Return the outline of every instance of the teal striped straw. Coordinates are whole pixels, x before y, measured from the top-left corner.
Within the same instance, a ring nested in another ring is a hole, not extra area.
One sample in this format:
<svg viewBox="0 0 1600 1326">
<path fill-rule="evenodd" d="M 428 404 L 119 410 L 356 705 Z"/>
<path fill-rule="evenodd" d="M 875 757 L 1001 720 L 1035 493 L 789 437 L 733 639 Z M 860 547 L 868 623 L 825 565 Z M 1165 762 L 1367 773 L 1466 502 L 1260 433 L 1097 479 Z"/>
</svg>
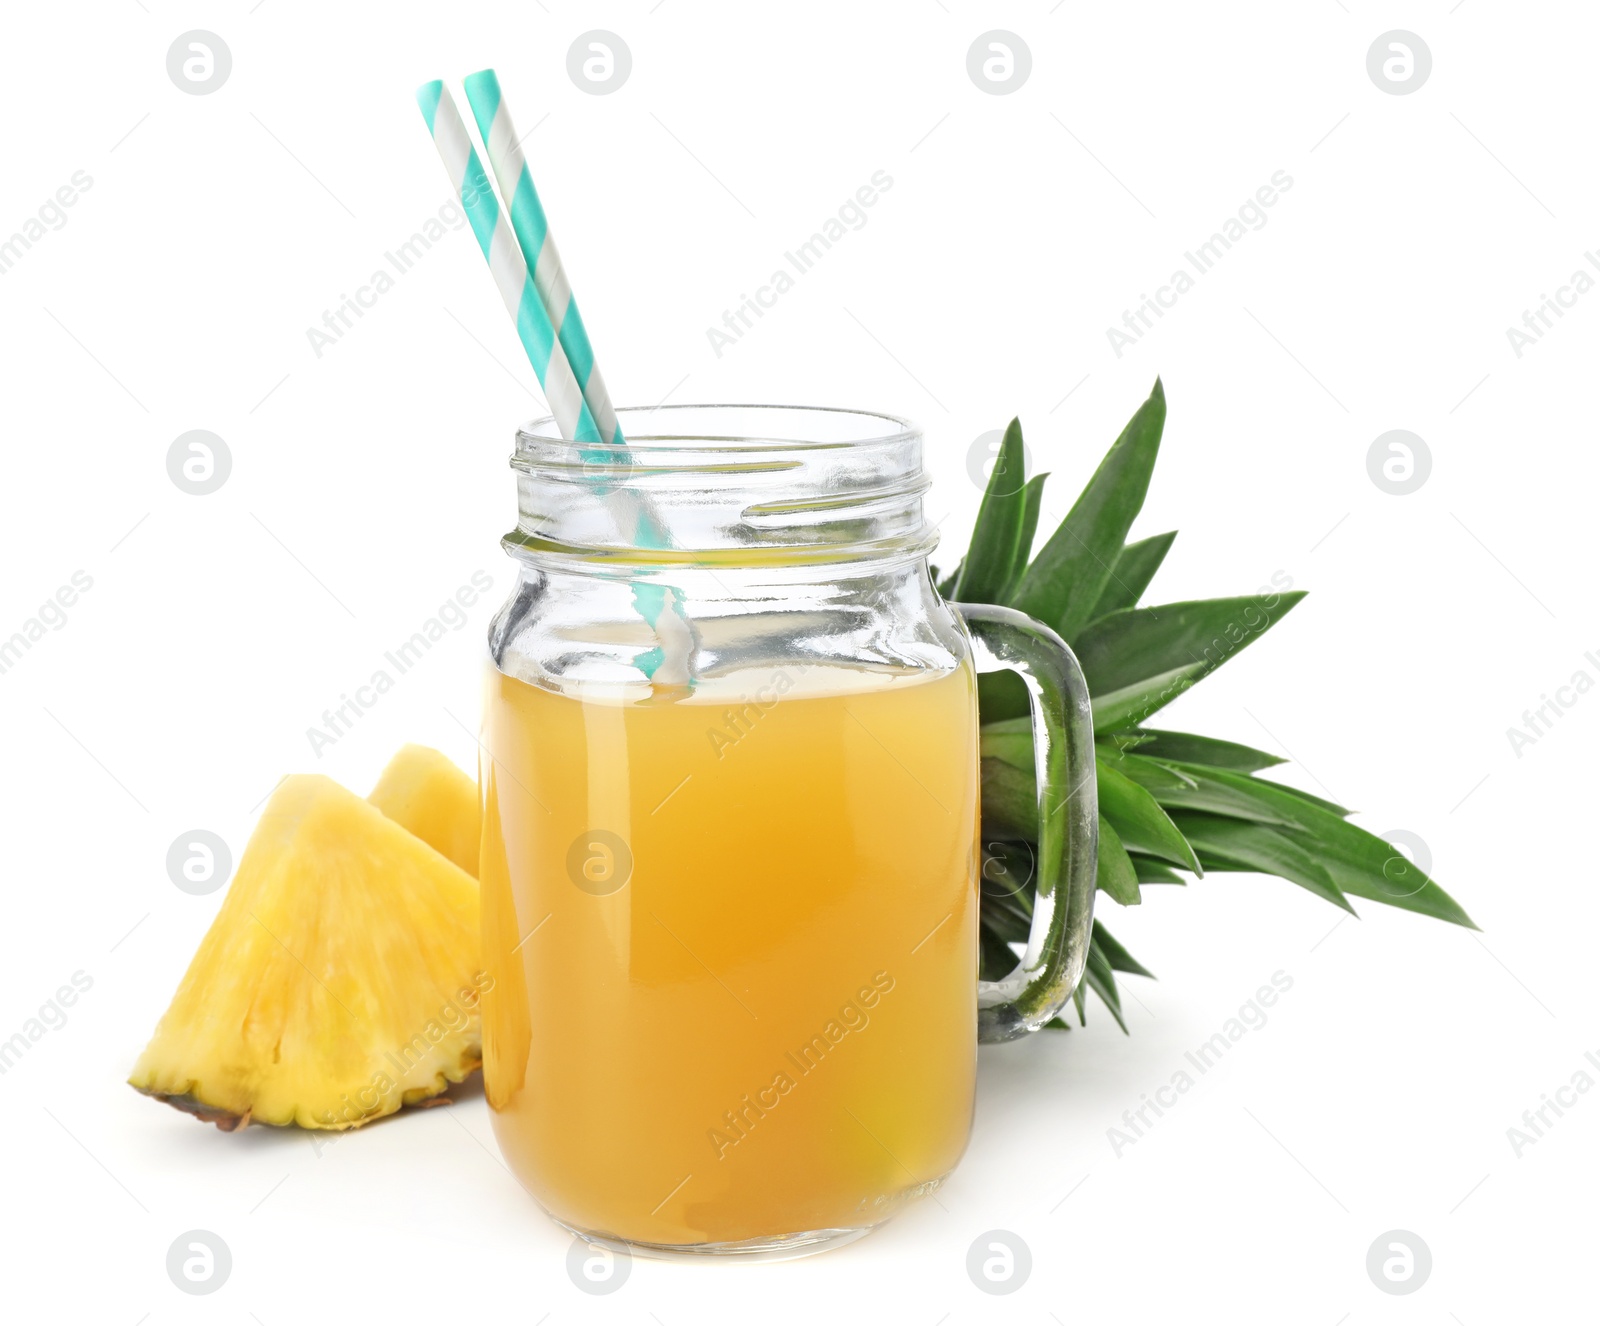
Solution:
<svg viewBox="0 0 1600 1326">
<path fill-rule="evenodd" d="M 578 380 L 553 327 L 516 239 L 505 224 L 498 202 L 451 95 L 441 80 L 434 80 L 418 88 L 417 99 L 448 176 L 466 214 L 563 437 L 575 442 L 601 442 L 601 437 Z"/>
<path fill-rule="evenodd" d="M 486 69 L 467 76 L 462 83 L 479 130 L 525 260 L 600 433 L 602 442 L 619 446 L 624 440 L 583 322 L 494 70 Z"/>
<path fill-rule="evenodd" d="M 508 138 L 520 168 L 508 193 L 514 215 L 521 211 L 529 239 L 505 224 L 504 216 L 454 101 L 442 80 L 432 80 L 417 89 L 417 100 L 451 182 L 467 216 L 563 438 L 582 445 L 578 453 L 585 462 L 600 465 L 630 462 L 622 436 L 553 245 L 519 148 Z M 694 686 L 688 663 L 695 642 L 677 590 L 653 582 L 632 585 L 633 605 L 662 642 L 634 659 L 646 676 L 659 683 Z M 623 485 L 600 485 L 625 534 L 642 548 L 670 547 L 670 540 L 640 495 Z M 493 89 L 504 136 L 511 134 L 493 71 L 484 71 Z M 585 393 L 594 391 L 609 425 L 604 437 Z M 545 298 L 557 299 L 566 292 L 559 319 L 553 319 Z M 541 290 L 530 267 L 545 267 L 547 289 Z M 583 374 L 579 375 L 566 347 L 570 341 Z M 528 248 L 535 233 L 542 240 L 538 248 Z M 496 168 L 503 188 L 507 177 Z"/>
</svg>

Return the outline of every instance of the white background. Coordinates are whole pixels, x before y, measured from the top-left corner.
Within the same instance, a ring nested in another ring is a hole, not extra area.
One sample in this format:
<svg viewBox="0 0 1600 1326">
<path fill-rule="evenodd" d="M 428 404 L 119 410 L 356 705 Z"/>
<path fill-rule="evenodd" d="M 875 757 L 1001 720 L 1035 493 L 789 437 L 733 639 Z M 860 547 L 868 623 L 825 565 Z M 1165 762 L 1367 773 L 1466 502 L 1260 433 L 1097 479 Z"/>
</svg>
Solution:
<svg viewBox="0 0 1600 1326">
<path fill-rule="evenodd" d="M 1483 1323 L 1590 1318 L 1600 1091 L 1516 1156 L 1506 1130 L 1600 1051 L 1589 939 L 1599 919 L 1590 846 L 1599 697 L 1586 696 L 1519 759 L 1506 731 L 1600 650 L 1592 587 L 1597 293 L 1518 358 L 1505 333 L 1600 242 L 1592 147 L 1598 17 L 1584 5 L 1313 0 L 1221 6 L 1013 2 L 334 5 L 110 1 L 9 7 L 0 59 L 10 103 L 0 238 L 82 169 L 93 187 L 0 281 L 5 480 L 0 492 L 0 636 L 82 569 L 94 586 L 0 682 L 7 856 L 0 1036 L 16 1031 L 77 970 L 94 986 L 0 1081 L 8 1292 L 54 1320 L 277 1323 L 397 1319 L 712 1322 L 1056 1320 Z M 781 1266 L 637 1265 L 620 1293 L 585 1297 L 564 1272 L 568 1240 L 499 1165 L 480 1094 L 315 1148 L 305 1134 L 217 1134 L 122 1085 L 221 897 L 179 893 L 163 864 L 176 835 L 205 826 L 241 849 L 263 797 L 285 771 L 321 770 L 362 791 L 402 740 L 435 743 L 471 768 L 482 627 L 512 578 L 495 540 L 512 522 L 511 429 L 541 407 L 470 233 L 453 232 L 320 359 L 305 334 L 447 198 L 412 88 L 496 65 L 527 147 L 607 376 L 620 402 L 756 400 L 876 406 L 921 420 L 950 565 L 977 509 L 965 459 L 974 437 L 1021 414 L 1052 526 L 1160 371 L 1171 403 L 1165 448 L 1137 534 L 1182 527 L 1154 600 L 1252 592 L 1280 570 L 1313 595 L 1271 635 L 1170 710 L 1170 723 L 1295 755 L 1283 776 L 1427 841 L 1437 875 L 1483 927 L 1483 937 L 1366 903 L 1356 924 L 1287 882 L 1223 875 L 1101 915 L 1161 981 L 1129 983 L 1130 1038 L 1092 1000 L 1090 1027 L 985 1051 L 973 1144 L 948 1189 L 851 1249 Z M 496 582 L 471 619 L 319 759 L 304 733 L 479 568 Z M 705 332 L 879 168 L 895 185 L 850 236 L 721 359 Z M 1277 969 L 1295 981 L 1270 1018 L 1120 1159 L 1106 1134 Z M 1294 187 L 1152 332 L 1118 359 L 1105 333 L 1279 169 Z M 194 1227 L 226 1239 L 234 1271 L 214 1298 L 180 1295 L 164 1271 L 168 1244 Z M 1028 1241 L 1034 1273 L 1010 1299 L 981 1295 L 964 1271 L 968 1245 L 995 1227 Z M 1364 1270 L 1371 1241 L 1399 1227 L 1430 1245 L 1432 1278 L 1409 1298 L 1380 1294 Z M 594 27 L 623 36 L 634 71 L 614 95 L 585 95 L 566 75 L 568 45 Z M 196 427 L 225 438 L 234 469 L 219 492 L 191 497 L 167 478 L 167 447 Z M 1368 446 L 1395 427 L 1425 438 L 1434 469 L 1419 492 L 1396 498 L 1368 479 Z M 1367 77 L 1368 46 L 1396 27 L 1427 41 L 1434 70 L 1419 92 L 1388 96 Z M 172 40 L 193 27 L 221 35 L 234 65 L 220 91 L 188 96 L 166 74 Z M 980 92 L 965 69 L 970 43 L 992 27 L 1024 38 L 1033 73 L 1013 95 Z"/>
</svg>

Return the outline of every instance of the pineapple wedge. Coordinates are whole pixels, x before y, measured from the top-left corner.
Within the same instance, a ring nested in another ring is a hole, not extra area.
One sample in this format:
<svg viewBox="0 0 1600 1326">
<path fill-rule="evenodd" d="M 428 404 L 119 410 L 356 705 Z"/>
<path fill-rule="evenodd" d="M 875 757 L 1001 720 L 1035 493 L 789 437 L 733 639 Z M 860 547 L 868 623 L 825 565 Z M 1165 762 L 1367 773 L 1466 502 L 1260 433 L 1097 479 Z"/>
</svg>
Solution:
<svg viewBox="0 0 1600 1326">
<path fill-rule="evenodd" d="M 479 890 L 475 879 L 368 803 L 324 776 L 294 775 L 280 783 L 250 839 L 226 898 L 129 1081 L 137 1089 L 231 1130 L 251 1121 L 342 1131 L 438 1094 L 480 1066 L 479 996 L 492 984 L 479 963 Z"/>
<path fill-rule="evenodd" d="M 368 800 L 388 817 L 475 877 L 478 873 L 480 813 L 477 783 L 438 750 L 410 743 L 399 750 L 384 769 Z"/>
</svg>

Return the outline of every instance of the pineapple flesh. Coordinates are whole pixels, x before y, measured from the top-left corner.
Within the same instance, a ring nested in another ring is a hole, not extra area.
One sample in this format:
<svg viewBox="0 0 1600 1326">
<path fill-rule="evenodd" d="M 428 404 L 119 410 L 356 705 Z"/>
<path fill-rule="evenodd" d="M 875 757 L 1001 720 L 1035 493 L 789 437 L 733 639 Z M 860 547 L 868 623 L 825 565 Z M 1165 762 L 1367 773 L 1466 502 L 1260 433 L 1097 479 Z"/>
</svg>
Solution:
<svg viewBox="0 0 1600 1326">
<path fill-rule="evenodd" d="M 490 983 L 479 962 L 479 892 L 476 879 L 370 804 L 321 775 L 294 775 L 277 788 L 250 840 L 228 894 L 129 1081 L 135 1088 L 230 1130 L 251 1121 L 318 1129 L 347 1129 L 434 1096 L 480 1067 L 479 998 Z"/>
<path fill-rule="evenodd" d="M 407 744 L 391 759 L 368 798 L 380 811 L 474 877 L 478 875 L 480 814 L 477 782 L 437 750 L 416 744 Z"/>
</svg>

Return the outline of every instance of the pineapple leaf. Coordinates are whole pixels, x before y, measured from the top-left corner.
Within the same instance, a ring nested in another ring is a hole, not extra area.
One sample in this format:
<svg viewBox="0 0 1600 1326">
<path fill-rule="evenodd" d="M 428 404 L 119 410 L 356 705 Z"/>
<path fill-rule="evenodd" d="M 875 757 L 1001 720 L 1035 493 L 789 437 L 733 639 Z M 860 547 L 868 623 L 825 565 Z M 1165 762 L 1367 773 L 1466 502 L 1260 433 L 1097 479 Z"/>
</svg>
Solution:
<svg viewBox="0 0 1600 1326">
<path fill-rule="evenodd" d="M 1001 903 L 993 906 L 986 906 L 981 909 L 980 924 L 1003 942 L 1027 942 L 1031 925 L 1029 918 L 1015 909 Z"/>
<path fill-rule="evenodd" d="M 1091 680 L 1094 727 L 1097 735 L 1137 723 L 1171 702 L 1205 676 L 1212 668 L 1204 661 L 1178 667 L 1147 677 L 1121 688 L 1097 693 Z M 1010 717 L 1004 713 L 995 717 Z"/>
<path fill-rule="evenodd" d="M 1209 770 L 1208 779 L 1290 822 L 1298 831 L 1297 838 L 1321 863 L 1341 890 L 1354 896 L 1384 903 L 1472 929 L 1479 929 L 1457 902 L 1391 844 L 1277 784 L 1220 770 Z M 1204 844 L 1194 844 L 1204 853 Z"/>
<path fill-rule="evenodd" d="M 984 724 L 1027 716 L 1029 712 L 1028 694 L 1022 679 L 1011 671 L 980 673 L 978 680 L 980 719 Z"/>
<path fill-rule="evenodd" d="M 1354 812 L 1349 809 L 1297 787 L 1264 780 L 1257 780 L 1288 793 L 1341 818 L 1346 818 Z"/>
<path fill-rule="evenodd" d="M 1329 871 L 1308 852 L 1302 841 L 1268 825 L 1198 812 L 1178 812 L 1173 818 L 1189 841 L 1214 868 L 1254 870 L 1286 878 L 1348 912 L 1354 912 Z"/>
<path fill-rule="evenodd" d="M 1186 882 L 1175 871 L 1153 859 L 1140 853 L 1131 852 L 1130 857 L 1140 884 L 1169 884 L 1182 886 Z"/>
<path fill-rule="evenodd" d="M 1122 905 L 1137 905 L 1142 884 L 1183 884 L 1177 871 L 1264 872 L 1288 879 L 1349 912 L 1347 893 L 1477 929 L 1456 901 L 1388 843 L 1348 822 L 1349 810 L 1313 793 L 1251 776 L 1285 761 L 1249 746 L 1192 734 L 1137 726 L 1260 636 L 1305 596 L 1294 591 L 1137 607 L 1176 538 L 1171 532 L 1128 543 L 1127 534 L 1144 501 L 1165 422 L 1165 398 L 1159 378 L 1056 532 L 1030 564 L 1045 475 L 1037 476 L 1012 495 L 998 492 L 1021 464 L 1020 427 L 1013 420 L 985 497 L 969 555 L 937 587 L 945 596 L 1010 604 L 1051 626 L 1072 644 L 1092 691 L 1100 813 L 1097 887 Z M 1018 676 L 994 672 L 979 679 L 984 844 L 980 969 L 986 978 L 1004 977 L 1016 963 L 1013 949 L 1032 930 L 1033 849 L 1039 823 L 1027 692 Z M 1086 991 L 1093 989 L 1126 1033 L 1115 972 L 1149 975 L 1096 920 L 1083 977 L 1071 995 L 1081 1025 L 1086 1022 Z"/>
<path fill-rule="evenodd" d="M 1013 908 L 1026 920 L 1032 917 L 1032 898 L 1030 890 L 1034 876 L 1035 858 L 1033 846 L 1025 841 L 984 841 L 982 845 L 982 878 L 984 895 L 996 899 L 999 904 Z"/>
<path fill-rule="evenodd" d="M 1030 771 L 1034 769 L 1031 717 L 1022 717 L 986 725 L 980 729 L 980 755 L 1001 760 L 1018 768 Z"/>
<path fill-rule="evenodd" d="M 1091 935 L 1085 967 L 1084 982 L 1095 992 L 1110 1011 L 1124 1034 L 1128 1034 L 1128 1028 L 1121 1009 L 1120 996 L 1116 986 L 1114 972 L 1107 957 Z"/>
<path fill-rule="evenodd" d="M 1134 959 L 1122 945 L 1112 937 L 1108 930 L 1098 920 L 1093 923 L 1093 941 L 1106 956 L 1110 966 L 1114 971 L 1142 976 L 1154 980 L 1155 976 Z"/>
<path fill-rule="evenodd" d="M 979 936 L 979 973 L 983 980 L 1001 980 L 1011 973 L 1017 965 L 1017 958 L 1004 939 L 996 934 L 991 925 L 981 925 Z"/>
<path fill-rule="evenodd" d="M 1144 757 L 1141 751 L 1130 748 L 1119 748 L 1110 743 L 1119 739 L 1121 733 L 1110 740 L 1097 741 L 1096 758 L 1128 776 L 1148 790 L 1160 788 L 1194 788 L 1198 786 L 1197 780 L 1172 765 Z"/>
<path fill-rule="evenodd" d="M 1192 847 L 1151 793 L 1103 760 L 1097 760 L 1097 780 L 1100 812 L 1110 821 L 1126 848 L 1159 857 L 1201 875 L 1203 871 Z"/>
<path fill-rule="evenodd" d="M 1285 763 L 1282 758 L 1236 743 L 1180 732 L 1142 728 L 1131 734 L 1147 738 L 1137 746 L 1141 754 L 1163 759 L 1196 763 L 1248 773 Z"/>
<path fill-rule="evenodd" d="M 1193 681 L 1209 673 L 1258 638 L 1305 596 L 1302 590 L 1278 594 L 1270 608 L 1262 596 L 1224 598 L 1120 610 L 1099 619 L 1083 630 L 1073 645 L 1093 695 L 1108 696 L 1178 669 L 1199 669 Z"/>
<path fill-rule="evenodd" d="M 1134 781 L 1145 787 L 1164 808 L 1201 811 L 1288 829 L 1299 823 L 1278 804 L 1261 796 L 1257 789 L 1276 785 L 1200 765 L 1165 764 L 1140 755 L 1122 756 L 1116 767 Z"/>
<path fill-rule="evenodd" d="M 1209 672 L 1211 667 L 1202 661 L 1145 679 L 1120 690 L 1092 695 L 1093 719 L 1097 737 L 1124 738 L 1129 728 L 1173 701 Z M 984 673 L 979 678 L 980 714 L 986 733 L 1013 732 L 1012 723 L 1029 724 L 1027 693 L 1020 679 L 1012 673 Z"/>
<path fill-rule="evenodd" d="M 1112 568 L 1111 575 L 1091 614 L 1091 621 L 1115 611 L 1136 606 L 1162 563 L 1176 536 L 1176 530 L 1124 545 Z"/>
<path fill-rule="evenodd" d="M 1070 641 L 1091 616 L 1109 580 L 1132 523 L 1141 508 L 1158 451 L 1166 413 L 1165 393 L 1158 378 L 1149 397 L 1137 410 L 1058 529 L 1029 566 L 1011 600 L 1011 605 L 1046 623 Z"/>
<path fill-rule="evenodd" d="M 1026 549 L 1018 549 L 1027 503 L 1022 434 L 1019 420 L 1014 418 L 1006 428 L 979 510 L 971 542 L 952 590 L 956 602 L 994 603 L 1001 601 L 1004 589 L 1014 580 L 1018 558 L 1026 559 Z"/>
<path fill-rule="evenodd" d="M 1099 819 L 1099 846 L 1097 864 L 1097 887 L 1117 902 L 1126 906 L 1140 905 L 1141 900 L 1137 874 L 1116 830 L 1102 814 Z"/>
<path fill-rule="evenodd" d="M 1024 491 L 1024 504 L 1017 544 L 1017 553 L 1009 581 L 1001 592 L 999 602 L 1007 602 L 1020 584 L 1026 571 L 1036 533 L 1041 508 L 1044 485 L 1049 474 L 1040 474 L 1029 480 Z"/>
<path fill-rule="evenodd" d="M 984 836 L 1000 839 L 1016 839 L 1037 840 L 1038 818 L 1036 781 L 1033 774 L 1005 761 L 991 757 L 980 759 L 982 818 Z"/>
</svg>

